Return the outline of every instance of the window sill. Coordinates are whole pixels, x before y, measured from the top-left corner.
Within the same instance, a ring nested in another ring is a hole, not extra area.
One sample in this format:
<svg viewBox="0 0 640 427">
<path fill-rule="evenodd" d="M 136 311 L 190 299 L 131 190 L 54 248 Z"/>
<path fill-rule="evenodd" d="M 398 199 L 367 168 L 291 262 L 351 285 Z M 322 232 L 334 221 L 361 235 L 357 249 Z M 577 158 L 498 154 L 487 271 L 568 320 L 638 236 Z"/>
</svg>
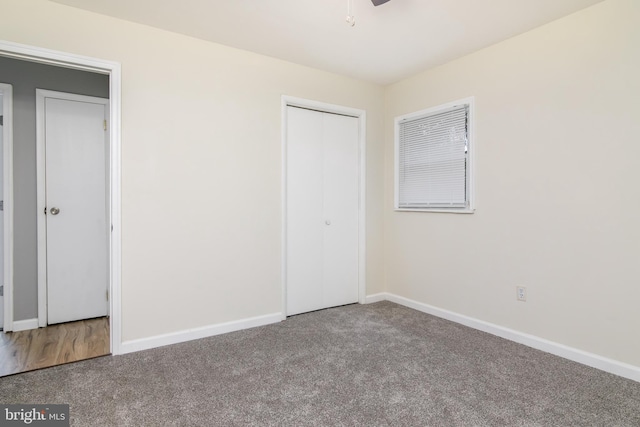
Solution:
<svg viewBox="0 0 640 427">
<path fill-rule="evenodd" d="M 476 210 L 473 208 L 462 208 L 458 209 L 444 208 L 395 208 L 394 211 L 397 212 L 426 212 L 441 213 L 464 214 L 473 214 Z"/>
</svg>

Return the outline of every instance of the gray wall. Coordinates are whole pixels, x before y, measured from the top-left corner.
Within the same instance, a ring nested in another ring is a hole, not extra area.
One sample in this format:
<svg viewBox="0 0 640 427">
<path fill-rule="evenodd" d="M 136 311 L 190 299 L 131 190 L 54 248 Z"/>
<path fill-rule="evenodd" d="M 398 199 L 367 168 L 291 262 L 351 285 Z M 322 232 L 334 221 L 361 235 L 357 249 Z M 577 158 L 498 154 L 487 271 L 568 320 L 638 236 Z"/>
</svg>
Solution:
<svg viewBox="0 0 640 427">
<path fill-rule="evenodd" d="M 109 78 L 105 75 L 80 71 L 0 57 L 0 82 L 13 85 L 14 126 L 14 272 L 14 321 L 37 318 L 37 258 L 36 187 L 36 100 L 35 96 L 36 88 L 107 98 L 109 94 Z"/>
</svg>

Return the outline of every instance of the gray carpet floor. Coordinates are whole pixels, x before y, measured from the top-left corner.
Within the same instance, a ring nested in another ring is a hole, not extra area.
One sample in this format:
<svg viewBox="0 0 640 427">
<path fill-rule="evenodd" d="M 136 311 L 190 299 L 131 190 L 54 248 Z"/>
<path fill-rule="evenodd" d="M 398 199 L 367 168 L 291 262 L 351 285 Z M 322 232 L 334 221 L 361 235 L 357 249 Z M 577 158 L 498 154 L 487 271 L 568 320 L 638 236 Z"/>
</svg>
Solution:
<svg viewBox="0 0 640 427">
<path fill-rule="evenodd" d="M 106 357 L 0 378 L 0 403 L 69 403 L 73 426 L 243 426 L 247 425 L 320 426 L 640 426 L 640 384 L 447 321 L 388 302 L 346 306 L 295 316 L 281 323 L 116 357 Z"/>
</svg>

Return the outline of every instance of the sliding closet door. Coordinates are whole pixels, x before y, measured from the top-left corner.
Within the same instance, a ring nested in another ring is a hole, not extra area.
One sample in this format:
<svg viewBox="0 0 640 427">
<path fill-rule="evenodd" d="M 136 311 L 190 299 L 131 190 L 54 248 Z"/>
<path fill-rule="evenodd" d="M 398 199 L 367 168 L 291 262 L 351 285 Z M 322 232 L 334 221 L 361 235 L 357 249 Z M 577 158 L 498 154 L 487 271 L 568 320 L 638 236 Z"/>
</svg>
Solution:
<svg viewBox="0 0 640 427">
<path fill-rule="evenodd" d="M 357 302 L 358 298 L 358 134 L 358 120 L 353 117 L 315 111 L 288 106 L 287 119 L 287 261 L 287 315 L 291 315 L 334 306 Z"/>
</svg>

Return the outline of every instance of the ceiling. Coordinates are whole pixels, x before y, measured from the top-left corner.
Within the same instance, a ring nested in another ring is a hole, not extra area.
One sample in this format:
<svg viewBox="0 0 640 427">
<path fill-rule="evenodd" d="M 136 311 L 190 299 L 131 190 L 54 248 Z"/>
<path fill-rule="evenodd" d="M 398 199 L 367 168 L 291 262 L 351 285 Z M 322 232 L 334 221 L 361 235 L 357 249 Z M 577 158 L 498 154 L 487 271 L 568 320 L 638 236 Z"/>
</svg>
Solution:
<svg viewBox="0 0 640 427">
<path fill-rule="evenodd" d="M 421 71 L 444 63 L 590 6 L 603 0 L 393 0 L 375 8 L 369 0 L 352 0 L 356 24 L 353 28 L 346 23 L 348 0 L 51 0 L 56 2 L 274 57 L 316 68 L 381 84 L 392 83 Z"/>
</svg>

